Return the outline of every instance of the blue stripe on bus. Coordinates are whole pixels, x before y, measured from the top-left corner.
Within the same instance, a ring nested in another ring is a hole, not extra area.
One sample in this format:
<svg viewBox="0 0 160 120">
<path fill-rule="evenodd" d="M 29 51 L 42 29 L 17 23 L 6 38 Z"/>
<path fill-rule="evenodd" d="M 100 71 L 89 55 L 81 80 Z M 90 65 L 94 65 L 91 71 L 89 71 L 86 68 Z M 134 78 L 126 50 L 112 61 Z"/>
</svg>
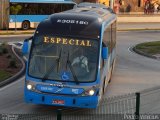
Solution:
<svg viewBox="0 0 160 120">
<path fill-rule="evenodd" d="M 50 15 L 17 15 L 16 17 L 16 21 L 19 22 L 24 22 L 22 21 L 27 20 L 31 22 L 40 22 L 48 17 Z M 15 22 L 15 15 L 10 15 L 10 22 Z"/>
</svg>

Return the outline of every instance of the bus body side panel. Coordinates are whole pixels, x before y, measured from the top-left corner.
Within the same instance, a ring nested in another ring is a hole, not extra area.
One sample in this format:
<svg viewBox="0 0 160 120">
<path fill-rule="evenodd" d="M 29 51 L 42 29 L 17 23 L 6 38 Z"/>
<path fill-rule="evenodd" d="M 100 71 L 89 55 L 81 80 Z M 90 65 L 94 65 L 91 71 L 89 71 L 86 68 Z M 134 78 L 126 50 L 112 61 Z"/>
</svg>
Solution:
<svg viewBox="0 0 160 120">
<path fill-rule="evenodd" d="M 50 15 L 16 15 L 16 21 L 15 19 L 15 15 L 10 15 L 10 22 L 16 22 L 14 21 L 18 22 L 22 22 L 26 20 L 28 20 L 30 22 L 40 22 L 48 17 Z"/>
<path fill-rule="evenodd" d="M 116 58 L 116 48 L 113 48 L 113 50 L 112 50 L 112 55 L 111 55 L 112 56 L 112 65 L 113 65 Z M 113 67 L 113 66 L 112 66 Z"/>
<path fill-rule="evenodd" d="M 106 65 L 102 67 L 104 68 L 100 68 L 99 66 L 98 72 L 99 70 L 100 78 L 100 98 L 98 99 L 101 99 L 103 95 L 103 91 L 104 93 L 103 88 L 103 87 L 107 87 L 106 86 L 107 81 L 106 83 L 107 71 L 107 64 L 104 64 Z M 100 37 L 101 35 L 100 44 L 100 52 L 99 61 L 99 65 L 100 67 L 102 63 L 100 62 L 104 61 L 102 59 L 102 52 L 103 44 L 102 46 L 104 31 L 104 24 L 103 22 L 101 29 L 101 33 Z"/>
<path fill-rule="evenodd" d="M 10 15 L 9 29 L 10 28 L 15 28 L 15 22 L 16 20 L 16 27 L 18 28 L 22 28 L 22 22 L 25 21 L 29 21 L 30 23 L 30 27 L 32 28 L 36 28 L 38 26 L 39 22 L 40 22 L 48 17 L 48 15 L 16 15 L 16 19 L 15 19 L 15 15 Z"/>
<path fill-rule="evenodd" d="M 30 24 L 30 28 L 36 28 L 38 26 L 39 22 L 31 22 Z M 16 24 L 16 28 L 22 28 L 22 22 L 17 22 Z M 13 22 L 9 23 L 9 28 L 15 28 L 15 24 L 16 23 Z"/>
<path fill-rule="evenodd" d="M 113 51 L 109 54 L 108 52 L 108 56 L 106 61 L 105 59 L 105 66 L 104 64 L 103 69 L 101 75 L 101 88 L 103 88 L 103 84 L 106 84 L 104 86 L 105 88 L 104 89 L 107 87 L 109 80 L 110 79 L 112 70 L 111 71 L 112 67 L 112 66 L 115 60 L 116 56 L 116 47 L 115 47 L 111 50 Z M 103 23 L 102 27 L 103 25 L 101 32 L 102 33 L 101 37 L 102 37 L 101 41 L 103 41 L 104 33 L 105 29 L 109 27 L 110 26 L 112 25 L 107 23 L 106 23 Z M 111 36 L 110 38 L 112 38 Z M 112 36 L 112 33 L 111 34 Z"/>
<path fill-rule="evenodd" d="M 110 55 L 108 52 L 108 58 L 107 63 L 108 61 L 107 65 L 108 64 L 107 68 L 108 72 L 107 71 L 108 77 L 108 81 L 111 76 L 112 69 L 116 56 L 116 45 L 114 48 L 110 48 L 112 49 Z M 116 31 L 112 31 L 112 25 L 116 20 L 117 19 L 112 19 L 111 18 L 110 23 L 111 24 L 105 23 L 105 27 L 111 26 L 111 35 L 110 39 L 111 37 L 110 41 L 112 44 L 111 40 L 112 42 L 113 38 L 112 39 L 113 35 L 112 37 L 113 32 L 117 32 Z M 111 46 L 112 46 L 112 45 L 111 44 Z"/>
<path fill-rule="evenodd" d="M 117 24 L 116 26 L 117 22 L 115 19 L 115 22 L 112 24 L 115 24 L 115 26 L 111 26 L 115 29 L 112 29 L 114 34 L 115 35 L 113 39 L 115 39 L 112 41 L 115 41 L 115 45 L 113 49 L 112 56 L 112 62 L 113 66 L 112 66 L 114 70 L 114 66 L 116 59 L 116 28 Z"/>
</svg>

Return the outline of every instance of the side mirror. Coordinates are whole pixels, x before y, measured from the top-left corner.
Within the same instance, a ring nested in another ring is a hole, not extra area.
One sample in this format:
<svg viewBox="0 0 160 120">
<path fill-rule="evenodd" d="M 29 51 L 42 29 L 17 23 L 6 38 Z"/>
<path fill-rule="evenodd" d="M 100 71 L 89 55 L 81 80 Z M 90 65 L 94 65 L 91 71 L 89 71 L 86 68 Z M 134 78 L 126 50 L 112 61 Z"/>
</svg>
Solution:
<svg viewBox="0 0 160 120">
<path fill-rule="evenodd" d="M 24 39 L 22 50 L 23 55 L 24 55 L 28 54 L 29 46 L 29 40 L 27 38 L 25 41 Z"/>
<path fill-rule="evenodd" d="M 104 59 L 108 59 L 108 47 L 103 47 L 102 50 L 102 58 Z"/>
</svg>

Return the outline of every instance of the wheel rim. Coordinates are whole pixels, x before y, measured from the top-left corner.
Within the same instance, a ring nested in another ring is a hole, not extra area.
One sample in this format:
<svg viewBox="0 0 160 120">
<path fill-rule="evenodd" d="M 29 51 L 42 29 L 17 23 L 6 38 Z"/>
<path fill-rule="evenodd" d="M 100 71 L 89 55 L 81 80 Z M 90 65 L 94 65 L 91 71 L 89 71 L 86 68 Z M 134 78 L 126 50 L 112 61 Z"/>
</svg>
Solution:
<svg viewBox="0 0 160 120">
<path fill-rule="evenodd" d="M 29 27 L 29 23 L 28 22 L 24 22 L 23 25 L 23 29 L 28 29 Z"/>
</svg>

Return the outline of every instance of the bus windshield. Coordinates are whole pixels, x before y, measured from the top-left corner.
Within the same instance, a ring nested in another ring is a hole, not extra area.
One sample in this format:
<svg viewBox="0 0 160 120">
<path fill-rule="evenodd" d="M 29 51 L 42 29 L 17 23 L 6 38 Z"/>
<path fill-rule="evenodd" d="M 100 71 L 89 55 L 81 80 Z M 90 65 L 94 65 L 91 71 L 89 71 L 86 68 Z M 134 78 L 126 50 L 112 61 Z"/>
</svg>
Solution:
<svg viewBox="0 0 160 120">
<path fill-rule="evenodd" d="M 92 82 L 96 80 L 96 76 L 98 65 L 98 60 L 99 44 L 98 40 L 89 39 L 77 38 L 62 37 L 56 36 L 47 35 L 43 36 L 44 35 L 37 35 L 39 36 L 35 36 L 32 45 L 31 53 L 30 54 L 29 69 L 28 71 L 30 76 L 35 77 L 41 79 L 46 79 L 58 81 L 70 81 L 75 82 L 75 75 L 76 77 L 78 82 Z"/>
</svg>

